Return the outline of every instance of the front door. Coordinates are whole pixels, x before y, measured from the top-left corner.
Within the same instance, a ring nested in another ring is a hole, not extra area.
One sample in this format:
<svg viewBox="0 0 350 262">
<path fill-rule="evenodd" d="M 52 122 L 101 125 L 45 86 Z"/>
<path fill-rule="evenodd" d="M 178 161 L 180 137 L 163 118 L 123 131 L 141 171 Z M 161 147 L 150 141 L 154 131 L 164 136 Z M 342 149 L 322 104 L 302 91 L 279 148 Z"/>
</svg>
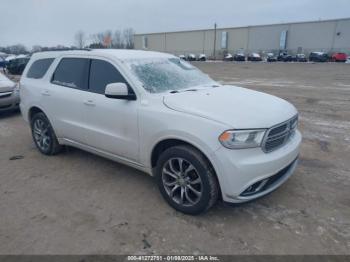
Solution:
<svg viewBox="0 0 350 262">
<path fill-rule="evenodd" d="M 90 67 L 89 86 L 88 95 L 84 111 L 85 137 L 88 145 L 95 148 L 133 161 L 138 162 L 138 153 L 139 149 L 138 144 L 138 121 L 137 117 L 138 111 L 138 101 L 131 101 L 120 99 L 107 98 L 104 94 L 106 85 L 110 83 L 122 82 L 127 84 L 129 88 L 129 92 L 133 92 L 125 79 L 113 64 L 108 61 L 97 59 L 92 59 Z"/>
</svg>

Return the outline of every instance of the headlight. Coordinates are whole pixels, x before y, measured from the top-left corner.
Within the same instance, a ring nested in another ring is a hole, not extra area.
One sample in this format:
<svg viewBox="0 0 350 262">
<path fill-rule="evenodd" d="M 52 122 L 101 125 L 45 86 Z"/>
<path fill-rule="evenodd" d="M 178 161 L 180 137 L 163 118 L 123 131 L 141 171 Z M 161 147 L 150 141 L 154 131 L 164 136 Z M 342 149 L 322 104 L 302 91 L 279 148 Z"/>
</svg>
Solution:
<svg viewBox="0 0 350 262">
<path fill-rule="evenodd" d="M 219 136 L 219 140 L 224 147 L 231 149 L 240 149 L 249 148 L 260 147 L 266 130 L 264 129 L 259 129 L 255 130 L 230 130 L 226 131 Z"/>
</svg>

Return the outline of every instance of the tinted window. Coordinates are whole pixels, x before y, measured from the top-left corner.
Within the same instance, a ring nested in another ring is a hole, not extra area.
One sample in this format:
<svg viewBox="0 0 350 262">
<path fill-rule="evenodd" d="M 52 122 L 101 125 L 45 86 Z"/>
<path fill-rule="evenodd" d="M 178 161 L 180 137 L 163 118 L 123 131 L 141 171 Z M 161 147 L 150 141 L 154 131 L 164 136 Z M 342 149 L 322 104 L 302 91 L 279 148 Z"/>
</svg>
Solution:
<svg viewBox="0 0 350 262">
<path fill-rule="evenodd" d="M 52 83 L 78 89 L 87 89 L 88 85 L 88 78 L 89 66 L 90 60 L 82 58 L 63 58 L 59 64 L 52 78 Z"/>
<path fill-rule="evenodd" d="M 28 71 L 27 76 L 29 78 L 31 78 L 38 79 L 43 77 L 52 63 L 54 59 L 52 58 L 48 58 L 46 59 L 42 59 L 38 60 L 33 63 Z"/>
<path fill-rule="evenodd" d="M 100 94 L 104 94 L 106 85 L 110 83 L 122 82 L 127 84 L 125 80 L 118 70 L 111 64 L 108 62 L 101 60 L 92 60 L 91 63 L 90 73 L 89 86 L 90 91 L 96 93 Z"/>
</svg>

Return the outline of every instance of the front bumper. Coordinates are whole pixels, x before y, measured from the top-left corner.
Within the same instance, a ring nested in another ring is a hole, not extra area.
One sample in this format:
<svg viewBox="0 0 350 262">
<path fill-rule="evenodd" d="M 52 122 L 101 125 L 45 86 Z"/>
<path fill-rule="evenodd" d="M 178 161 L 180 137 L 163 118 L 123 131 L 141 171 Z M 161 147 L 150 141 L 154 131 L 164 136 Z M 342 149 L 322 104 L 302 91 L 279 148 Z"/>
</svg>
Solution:
<svg viewBox="0 0 350 262">
<path fill-rule="evenodd" d="M 301 135 L 299 131 L 296 131 L 295 135 L 291 137 L 289 142 L 282 147 L 270 153 L 265 153 L 259 148 L 236 150 L 227 149 L 223 147 L 214 152 L 212 156 L 214 167 L 217 173 L 222 193 L 222 197 L 225 202 L 238 203 L 246 202 L 258 198 L 271 192 L 284 183 L 293 173 L 297 165 L 297 158 L 299 154 L 299 149 L 301 142 Z"/>
<path fill-rule="evenodd" d="M 18 92 L 14 91 L 12 93 L 8 95 L 4 95 L 0 94 L 0 112 L 5 111 L 11 110 L 18 109 L 19 105 L 20 99 Z"/>
</svg>

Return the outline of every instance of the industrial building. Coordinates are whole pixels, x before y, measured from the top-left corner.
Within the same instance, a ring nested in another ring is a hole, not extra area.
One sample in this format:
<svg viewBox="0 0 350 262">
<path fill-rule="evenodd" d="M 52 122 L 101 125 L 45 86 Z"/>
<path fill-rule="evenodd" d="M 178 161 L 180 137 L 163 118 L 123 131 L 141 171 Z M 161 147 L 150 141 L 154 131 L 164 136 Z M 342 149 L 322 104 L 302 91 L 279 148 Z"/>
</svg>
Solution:
<svg viewBox="0 0 350 262">
<path fill-rule="evenodd" d="M 190 53 L 198 54 L 203 53 L 210 57 L 221 58 L 226 52 L 233 53 L 241 51 L 246 53 L 257 52 L 263 54 L 267 52 L 273 52 L 277 53 L 280 50 L 287 50 L 290 54 L 301 53 L 307 54 L 313 51 L 335 52 L 338 51 L 350 54 L 350 18 L 327 20 L 314 21 L 251 26 L 226 28 L 184 31 L 140 34 L 136 34 L 134 40 L 136 49 L 151 50 L 171 53 L 177 55 L 186 55 Z M 213 38 L 216 34 L 216 39 Z"/>
</svg>

